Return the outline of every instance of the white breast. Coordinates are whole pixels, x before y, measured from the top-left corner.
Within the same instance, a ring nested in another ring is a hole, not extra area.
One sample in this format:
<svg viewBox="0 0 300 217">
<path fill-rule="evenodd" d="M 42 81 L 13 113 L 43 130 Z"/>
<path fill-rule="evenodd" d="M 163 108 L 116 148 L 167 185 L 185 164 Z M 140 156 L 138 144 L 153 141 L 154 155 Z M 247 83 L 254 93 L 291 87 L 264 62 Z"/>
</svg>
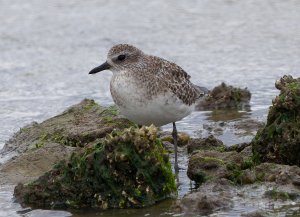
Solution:
<svg viewBox="0 0 300 217">
<path fill-rule="evenodd" d="M 138 124 L 143 125 L 149 125 L 153 124 L 156 126 L 161 126 L 173 122 L 180 120 L 190 114 L 193 110 L 195 106 L 189 106 L 185 104 L 173 94 L 171 92 L 167 92 L 148 98 L 145 96 L 149 93 L 146 88 L 138 87 L 136 83 L 129 77 L 118 75 L 114 75 L 111 82 L 111 91 L 114 101 L 118 106 L 122 115 L 126 117 L 130 120 Z"/>
</svg>

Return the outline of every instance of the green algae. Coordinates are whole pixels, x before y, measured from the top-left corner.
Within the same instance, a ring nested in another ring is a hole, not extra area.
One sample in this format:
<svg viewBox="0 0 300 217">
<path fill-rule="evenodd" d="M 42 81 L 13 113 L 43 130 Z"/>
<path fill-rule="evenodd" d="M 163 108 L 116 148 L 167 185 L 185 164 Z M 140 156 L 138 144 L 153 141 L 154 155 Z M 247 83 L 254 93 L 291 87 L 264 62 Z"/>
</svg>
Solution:
<svg viewBox="0 0 300 217">
<path fill-rule="evenodd" d="M 255 163 L 252 159 L 251 157 L 244 159 L 241 163 L 229 162 L 226 165 L 227 173 L 226 178 L 230 180 L 235 184 L 241 185 L 245 184 L 243 180 L 244 176 L 245 170 L 254 168 L 256 164 Z"/>
<path fill-rule="evenodd" d="M 277 188 L 274 188 L 265 192 L 265 197 L 272 198 L 270 199 L 277 200 L 284 200 L 282 201 L 290 200 L 294 200 L 298 197 L 300 196 L 296 193 L 291 193 L 283 191 L 278 190 Z"/>
<path fill-rule="evenodd" d="M 188 153 L 192 153 L 196 151 L 203 150 L 213 150 L 217 151 L 222 152 L 226 151 L 226 147 L 221 140 L 217 139 L 212 135 L 210 135 L 210 136 L 206 138 L 202 138 L 190 139 L 189 143 L 187 147 L 187 151 Z"/>
<path fill-rule="evenodd" d="M 85 99 L 81 103 L 71 107 L 61 114 L 47 120 L 45 122 L 28 127 L 24 127 L 19 131 L 23 134 L 28 134 L 32 131 L 33 137 L 36 137 L 35 141 L 31 143 L 29 149 L 35 150 L 42 147 L 49 143 L 56 143 L 67 146 L 76 147 L 83 147 L 101 137 L 103 137 L 114 129 L 123 129 L 136 125 L 125 118 L 119 116 L 119 111 L 116 105 L 105 107 L 101 106 L 93 100 Z"/>
<path fill-rule="evenodd" d="M 212 148 L 209 150 L 214 150 L 220 152 L 225 152 L 226 151 L 226 147 L 224 146 L 220 147 Z"/>
<path fill-rule="evenodd" d="M 242 178 L 243 172 L 240 167 L 240 166 L 237 165 L 233 163 L 229 163 L 231 164 L 227 164 L 226 167 L 227 170 L 230 171 L 227 175 L 227 177 L 226 178 L 230 180 L 235 184 L 242 184 Z"/>
<path fill-rule="evenodd" d="M 276 88 L 280 90 L 280 94 L 274 99 L 271 107 L 270 107 L 266 125 L 263 129 L 259 130 L 252 142 L 253 154 L 257 162 L 272 162 L 300 166 L 300 79 L 293 79 L 292 76 L 284 76 L 275 84 Z"/>
<path fill-rule="evenodd" d="M 189 178 L 199 184 L 209 181 L 219 180 L 217 179 L 224 178 L 230 180 L 232 184 L 236 185 L 240 185 L 249 184 L 255 182 L 255 174 L 254 169 L 256 165 L 251 156 L 245 156 L 241 153 L 235 151 L 227 152 L 214 151 L 210 150 L 195 152 L 191 157 L 189 163 L 187 174 Z"/>
<path fill-rule="evenodd" d="M 203 157 L 203 162 L 214 162 L 220 165 L 224 165 L 225 164 L 223 160 L 221 159 L 216 158 L 212 157 Z"/>
<path fill-rule="evenodd" d="M 216 157 L 206 156 L 201 156 L 202 152 L 200 151 L 191 156 L 189 163 L 187 174 L 190 179 L 194 181 L 198 184 L 201 184 L 211 179 L 214 179 L 216 171 L 220 168 L 225 167 L 226 164 L 223 160 Z"/>
<path fill-rule="evenodd" d="M 177 191 L 174 177 L 169 160 L 168 155 L 161 142 L 156 136 L 156 128 L 152 127 L 143 127 L 140 129 L 133 127 L 121 131 L 116 129 L 99 142 L 85 147 L 78 153 L 73 153 L 71 157 L 68 161 L 63 161 L 58 164 L 51 170 L 29 185 L 18 185 L 15 190 L 15 195 L 18 201 L 24 204 L 44 208 L 79 208 L 90 207 L 103 209 L 112 208 L 142 207 L 154 204 L 156 202 L 175 195 Z"/>
</svg>

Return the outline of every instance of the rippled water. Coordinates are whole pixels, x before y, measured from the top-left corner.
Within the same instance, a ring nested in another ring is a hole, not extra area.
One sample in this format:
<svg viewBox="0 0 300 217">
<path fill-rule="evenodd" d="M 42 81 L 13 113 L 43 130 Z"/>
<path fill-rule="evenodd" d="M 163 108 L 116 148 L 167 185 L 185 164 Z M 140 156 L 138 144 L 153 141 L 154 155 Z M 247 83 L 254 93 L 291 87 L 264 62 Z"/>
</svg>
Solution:
<svg viewBox="0 0 300 217">
<path fill-rule="evenodd" d="M 112 103 L 109 91 L 110 72 L 89 76 L 88 71 L 105 60 L 107 50 L 116 43 L 131 43 L 149 53 L 174 61 L 184 68 L 192 77 L 194 83 L 211 88 L 223 81 L 236 86 L 248 87 L 253 94 L 251 104 L 252 112 L 248 113 L 255 118 L 264 119 L 271 100 L 277 93 L 273 82 L 285 73 L 300 77 L 300 0 L 250 0 L 246 1 L 228 0 L 192 0 L 188 1 L 170 0 L 163 1 L 157 0 L 148 1 L 144 0 L 126 1 L 110 0 L 86 1 L 80 0 L 66 1 L 54 0 L 50 1 L 42 0 L 0 0 L 0 119 L 0 149 L 13 133 L 21 127 L 33 121 L 41 121 L 62 111 L 67 107 L 78 102 L 84 98 L 94 98 L 98 102 L 106 105 Z M 197 134 L 203 122 L 210 122 L 204 112 L 197 112 L 177 124 L 180 131 L 187 131 L 191 134 Z M 9 196 L 1 190 L 0 203 L 12 206 L 11 210 L 19 209 L 7 202 Z M 233 143 L 226 135 L 221 138 L 228 144 Z M 170 129 L 169 125 L 164 129 Z"/>
</svg>

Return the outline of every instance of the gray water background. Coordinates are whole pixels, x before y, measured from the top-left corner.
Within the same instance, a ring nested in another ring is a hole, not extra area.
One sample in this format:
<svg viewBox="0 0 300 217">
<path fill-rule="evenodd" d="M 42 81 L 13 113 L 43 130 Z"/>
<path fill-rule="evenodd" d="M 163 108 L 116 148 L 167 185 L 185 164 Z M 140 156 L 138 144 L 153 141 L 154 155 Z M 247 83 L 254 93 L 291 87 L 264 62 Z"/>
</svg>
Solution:
<svg viewBox="0 0 300 217">
<path fill-rule="evenodd" d="M 0 0 L 0 148 L 20 128 L 34 121 L 40 122 L 63 111 L 69 106 L 79 102 L 84 98 L 92 98 L 102 105 L 113 104 L 109 91 L 110 72 L 103 72 L 94 76 L 88 75 L 89 70 L 105 61 L 108 49 L 114 44 L 123 43 L 133 44 L 147 53 L 159 56 L 175 62 L 186 70 L 191 75 L 193 83 L 211 88 L 223 81 L 234 86 L 248 87 L 252 94 L 250 117 L 264 121 L 271 101 L 278 92 L 274 87 L 274 82 L 286 73 L 296 77 L 300 77 L 300 0 L 294 0 L 239 0 L 191 0 L 187 1 L 173 0 L 137 0 L 133 1 L 111 0 L 74 0 L 70 1 L 52 0 Z M 196 135 L 203 122 L 208 122 L 206 113 L 196 112 L 178 123 L 178 131 L 186 131 L 192 135 Z M 0 191 L 0 216 L 19 215 L 14 212 L 21 208 L 12 202 L 12 188 L 4 186 Z M 231 144 L 235 142 L 223 136 L 224 143 Z M 171 129 L 168 124 L 164 129 Z"/>
</svg>

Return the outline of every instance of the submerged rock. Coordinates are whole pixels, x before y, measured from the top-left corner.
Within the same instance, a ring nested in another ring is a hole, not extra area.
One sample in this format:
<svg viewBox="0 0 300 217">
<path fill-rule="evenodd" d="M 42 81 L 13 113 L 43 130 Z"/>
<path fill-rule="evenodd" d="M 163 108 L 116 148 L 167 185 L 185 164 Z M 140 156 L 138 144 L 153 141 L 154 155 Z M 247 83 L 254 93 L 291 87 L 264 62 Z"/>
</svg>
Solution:
<svg viewBox="0 0 300 217">
<path fill-rule="evenodd" d="M 253 150 L 254 155 L 257 161 L 266 162 L 272 162 L 300 166 L 300 78 L 295 79 L 291 76 L 284 76 L 275 84 L 276 88 L 280 90 L 280 94 L 273 101 L 273 105 L 270 107 L 266 125 L 265 127 L 259 130 L 252 142 Z"/>
<path fill-rule="evenodd" d="M 246 213 L 241 214 L 241 217 L 267 217 L 268 215 L 267 213 L 261 210 L 257 210 L 252 212 Z"/>
<path fill-rule="evenodd" d="M 235 108 L 240 109 L 244 109 L 249 107 L 249 103 L 251 98 L 251 94 L 249 90 L 247 88 L 243 89 L 234 87 L 233 86 L 229 86 L 224 83 L 219 84 L 221 85 L 215 87 L 209 94 L 197 107 L 198 110 L 204 110 L 225 109 Z"/>
<path fill-rule="evenodd" d="M 68 161 L 63 161 L 58 164 L 50 171 L 46 173 L 38 179 L 28 184 L 19 184 L 15 189 L 14 194 L 18 202 L 24 205 L 31 205 L 35 207 L 48 208 L 80 208 L 89 207 L 105 209 L 110 208 L 142 207 L 153 204 L 156 202 L 171 196 L 176 193 L 176 185 L 168 155 L 162 145 L 160 140 L 156 138 L 156 128 L 151 126 L 139 129 L 132 127 L 122 131 L 115 130 L 104 138 L 97 142 L 86 146 L 78 153 L 74 153 Z"/>
<path fill-rule="evenodd" d="M 296 187 L 300 189 L 298 184 L 297 181 L 300 177 L 300 168 L 297 166 L 282 165 L 280 164 L 269 163 L 265 162 L 267 163 L 262 163 L 254 167 L 253 170 L 255 173 L 256 179 L 260 181 L 274 182 L 281 185 L 290 185 Z"/>
<path fill-rule="evenodd" d="M 176 201 L 175 205 L 172 208 L 174 211 L 183 213 L 188 216 L 203 215 L 209 215 L 216 211 L 224 210 L 232 207 L 233 203 L 232 201 L 233 193 L 231 189 L 234 188 L 225 179 L 221 179 L 214 183 L 208 183 L 201 185 L 197 191 L 186 195 L 181 199 Z"/>
</svg>

